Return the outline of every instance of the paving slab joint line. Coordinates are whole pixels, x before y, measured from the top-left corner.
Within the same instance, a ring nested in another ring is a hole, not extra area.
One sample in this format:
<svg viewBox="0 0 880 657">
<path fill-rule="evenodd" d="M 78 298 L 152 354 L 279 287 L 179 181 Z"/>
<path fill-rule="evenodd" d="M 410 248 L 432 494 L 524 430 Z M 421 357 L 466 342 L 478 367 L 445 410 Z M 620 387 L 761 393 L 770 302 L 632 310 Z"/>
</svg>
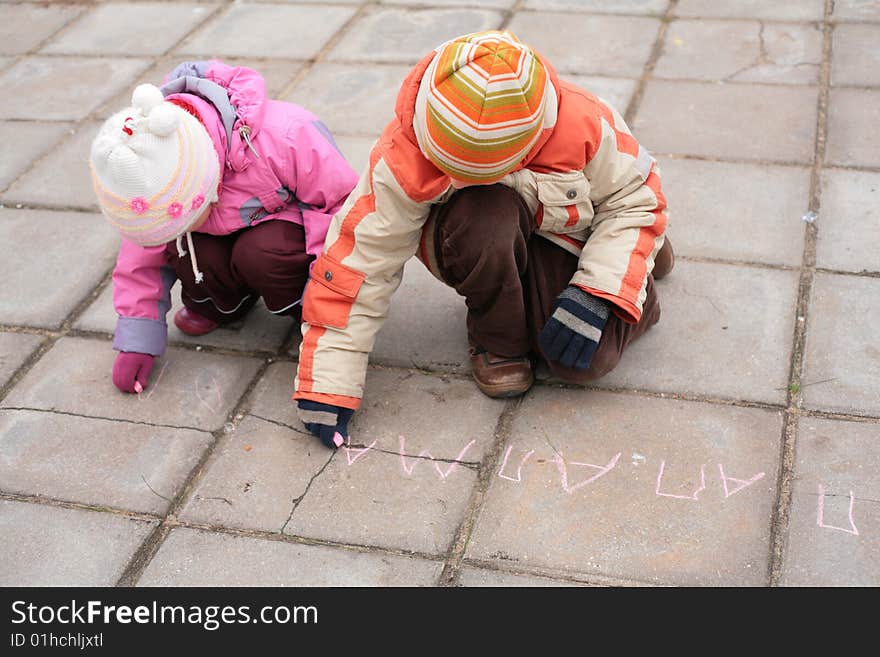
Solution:
<svg viewBox="0 0 880 657">
<path fill-rule="evenodd" d="M 10 501 L 73 510 L 80 510 L 104 513 L 120 516 L 131 519 L 149 522 L 155 522 L 163 520 L 161 515 L 145 512 L 134 511 L 122 508 L 60 499 L 42 495 L 10 492 L 0 490 L 0 500 Z"/>
<path fill-rule="evenodd" d="M 518 12 L 525 6 L 525 0 L 516 0 L 512 6 L 506 10 L 503 10 L 501 23 L 499 25 L 498 29 L 503 31 L 507 29 L 510 23 Z"/>
<path fill-rule="evenodd" d="M 338 451 L 334 450 L 330 452 L 326 461 L 319 470 L 312 475 L 309 480 L 302 493 L 297 497 L 292 500 L 292 506 L 289 515 L 280 529 L 279 533 L 284 534 L 287 527 L 290 523 L 296 510 L 308 493 L 313 484 L 323 473 L 333 460 Z"/>
<path fill-rule="evenodd" d="M 798 423 L 802 401 L 802 378 L 804 373 L 807 329 L 812 289 L 816 266 L 816 248 L 818 232 L 818 222 L 806 224 L 801 273 L 793 327 L 793 341 L 787 397 L 787 409 L 784 415 L 780 449 L 780 462 L 777 480 L 778 497 L 772 513 L 770 529 L 770 557 L 768 563 L 768 580 L 770 586 L 780 586 L 784 554 L 790 519 Z M 818 214 L 821 208 L 821 174 L 825 156 L 827 138 L 833 34 L 833 25 L 830 20 L 835 0 L 825 0 L 823 35 L 823 52 L 818 95 L 814 153 L 810 179 L 809 209 Z"/>
<path fill-rule="evenodd" d="M 252 392 L 264 375 L 270 363 L 264 359 L 244 390 L 238 402 L 227 414 L 227 421 L 222 428 L 211 432 L 212 440 L 190 472 L 169 506 L 160 525 L 149 534 L 134 553 L 116 584 L 120 587 L 130 587 L 136 585 L 143 573 L 158 551 L 170 532 L 170 521 L 174 520 L 189 498 L 203 474 L 210 459 L 225 436 L 227 436 L 226 425 L 231 423 L 234 431 L 246 415 Z"/>
<path fill-rule="evenodd" d="M 503 565 L 491 560 L 468 558 L 463 560 L 462 565 L 507 574 L 538 577 L 555 581 L 559 583 L 570 583 L 609 587 L 641 587 L 674 586 L 668 582 L 653 582 L 631 578 L 610 576 L 580 571 L 565 571 L 539 566 L 531 566 L 526 564 L 511 566 Z"/>
<path fill-rule="evenodd" d="M 160 428 L 189 430 L 198 431 L 204 433 L 211 433 L 202 428 L 185 425 L 176 425 L 121 418 L 96 415 L 90 415 L 52 408 L 43 408 L 24 406 L 4 406 L 0 405 L 0 411 L 23 411 L 61 415 L 86 419 L 100 420 Z"/>
<path fill-rule="evenodd" d="M 673 19 L 673 15 L 679 0 L 669 0 L 666 10 L 661 18 L 656 37 L 647 61 L 628 105 L 624 114 L 624 120 L 627 125 L 633 125 L 634 120 L 644 96 L 648 81 L 652 76 L 657 63 L 662 53 L 666 35 L 670 23 Z"/>
<path fill-rule="evenodd" d="M 438 579 L 438 586 L 449 587 L 458 586 L 461 564 L 489 488 L 498 465 L 503 448 L 509 439 L 513 422 L 523 402 L 523 397 L 507 400 L 497 422 L 492 445 L 484 454 L 472 492 L 471 498 L 451 544 L 446 563 Z"/>
</svg>

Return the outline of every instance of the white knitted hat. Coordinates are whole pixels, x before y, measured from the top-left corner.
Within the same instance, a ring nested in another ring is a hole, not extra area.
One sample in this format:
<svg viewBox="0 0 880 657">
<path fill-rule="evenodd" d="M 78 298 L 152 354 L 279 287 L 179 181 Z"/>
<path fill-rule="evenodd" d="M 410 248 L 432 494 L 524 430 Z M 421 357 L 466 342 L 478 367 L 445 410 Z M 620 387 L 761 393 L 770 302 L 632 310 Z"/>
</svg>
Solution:
<svg viewBox="0 0 880 657">
<path fill-rule="evenodd" d="M 104 216 L 124 238 L 143 246 L 154 246 L 171 241 L 187 232 L 203 214 L 206 205 L 216 201 L 220 170 L 219 160 L 209 133 L 196 117 L 170 102 L 166 102 L 160 90 L 151 84 L 137 86 L 132 95 L 132 106 L 112 116 L 105 122 L 91 146 L 90 162 L 93 184 Z"/>
</svg>

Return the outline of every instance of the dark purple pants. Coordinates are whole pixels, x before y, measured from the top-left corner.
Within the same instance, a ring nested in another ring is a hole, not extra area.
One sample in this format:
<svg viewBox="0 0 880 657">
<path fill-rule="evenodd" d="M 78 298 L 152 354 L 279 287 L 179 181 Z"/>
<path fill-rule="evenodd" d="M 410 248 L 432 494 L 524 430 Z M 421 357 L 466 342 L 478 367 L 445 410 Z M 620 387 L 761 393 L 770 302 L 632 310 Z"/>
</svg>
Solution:
<svg viewBox="0 0 880 657">
<path fill-rule="evenodd" d="M 269 310 L 276 314 L 299 316 L 301 309 L 300 301 L 309 273 L 309 265 L 314 258 L 305 252 L 305 236 L 303 226 L 286 221 L 270 220 L 226 236 L 216 236 L 196 232 L 192 233 L 199 270 L 204 274 L 203 282 L 196 285 L 189 253 L 180 259 L 174 241 L 167 246 L 169 260 L 182 284 L 182 301 L 186 307 L 203 316 L 220 323 L 230 322 L 243 317 L 261 296 Z"/>
<path fill-rule="evenodd" d="M 503 184 L 468 187 L 458 191 L 447 202 L 432 209 L 436 232 L 434 238 L 436 257 L 443 279 L 466 299 L 469 342 L 499 356 L 518 357 L 531 352 L 544 358 L 538 344 L 538 336 L 550 315 L 555 298 L 563 291 L 578 268 L 577 257 L 535 234 L 536 223 L 520 195 Z M 564 380 L 580 383 L 601 378 L 615 367 L 628 344 L 641 335 L 659 320 L 660 308 L 653 279 L 650 275 L 641 320 L 636 324 L 627 323 L 611 313 L 590 366 L 586 371 L 567 368 L 554 361 L 547 361 L 554 375 Z"/>
</svg>

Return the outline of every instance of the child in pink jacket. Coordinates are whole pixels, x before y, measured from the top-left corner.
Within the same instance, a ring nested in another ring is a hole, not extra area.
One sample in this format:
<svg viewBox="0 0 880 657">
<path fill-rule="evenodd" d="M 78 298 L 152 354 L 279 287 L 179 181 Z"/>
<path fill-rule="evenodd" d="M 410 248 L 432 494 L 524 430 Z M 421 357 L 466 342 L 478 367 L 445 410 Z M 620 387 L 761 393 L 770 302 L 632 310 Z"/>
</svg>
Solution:
<svg viewBox="0 0 880 657">
<path fill-rule="evenodd" d="M 340 153 L 326 127 L 314 115 L 294 104 L 266 99 L 264 78 L 251 69 L 211 61 L 182 63 L 167 78 L 163 88 L 143 84 L 133 91 L 132 106 L 108 118 L 92 144 L 90 162 L 94 187 L 104 216 L 123 237 L 113 277 L 113 301 L 118 315 L 113 346 L 119 352 L 113 368 L 112 381 L 123 392 L 141 392 L 146 386 L 154 358 L 164 352 L 168 335 L 165 316 L 171 305 L 170 289 L 176 279 L 181 281 L 184 308 L 174 315 L 175 324 L 187 335 L 201 335 L 245 315 L 261 295 L 271 313 L 299 316 L 299 306 L 312 262 L 322 250 L 329 223 L 356 183 L 357 176 Z"/>
</svg>

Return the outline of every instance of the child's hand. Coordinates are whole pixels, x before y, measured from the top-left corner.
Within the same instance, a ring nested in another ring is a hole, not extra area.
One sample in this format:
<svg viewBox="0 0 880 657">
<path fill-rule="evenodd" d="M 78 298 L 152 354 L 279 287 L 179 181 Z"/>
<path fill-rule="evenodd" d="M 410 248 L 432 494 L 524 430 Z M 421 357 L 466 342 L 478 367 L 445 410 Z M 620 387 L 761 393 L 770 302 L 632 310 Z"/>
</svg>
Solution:
<svg viewBox="0 0 880 657">
<path fill-rule="evenodd" d="M 552 313 L 539 336 L 539 346 L 548 360 L 559 361 L 565 368 L 588 369 L 596 350 L 609 315 L 609 302 L 591 295 L 575 286 L 569 285 L 555 300 Z"/>
<path fill-rule="evenodd" d="M 113 382 L 120 391 L 130 393 L 141 393 L 146 387 L 149 375 L 153 365 L 154 357 L 151 355 L 133 352 L 119 352 L 113 366 L 112 377 Z"/>
<path fill-rule="evenodd" d="M 310 432 L 321 440 L 324 445 L 331 449 L 336 449 L 344 444 L 348 436 L 348 423 L 353 415 L 354 410 L 307 400 L 298 400 L 298 415 Z"/>
</svg>

